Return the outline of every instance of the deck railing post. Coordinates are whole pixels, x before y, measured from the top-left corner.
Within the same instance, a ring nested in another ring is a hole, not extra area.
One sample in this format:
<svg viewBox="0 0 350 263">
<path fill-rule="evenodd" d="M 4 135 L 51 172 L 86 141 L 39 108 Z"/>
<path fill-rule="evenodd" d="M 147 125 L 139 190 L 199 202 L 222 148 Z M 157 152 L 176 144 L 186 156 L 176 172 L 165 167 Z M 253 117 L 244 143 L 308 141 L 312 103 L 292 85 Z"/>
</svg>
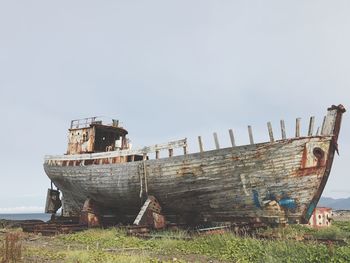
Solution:
<svg viewBox="0 0 350 263">
<path fill-rule="evenodd" d="M 285 140 L 286 139 L 286 135 L 285 124 L 284 120 L 280 120 L 281 132 L 282 139 Z"/>
<path fill-rule="evenodd" d="M 270 142 L 274 142 L 274 138 L 273 133 L 272 126 L 271 122 L 269 122 L 267 123 L 268 129 L 270 140 Z"/>
<path fill-rule="evenodd" d="M 202 141 L 201 136 L 198 136 L 199 149 L 201 153 L 202 151 L 203 153 L 203 145 Z"/>
<path fill-rule="evenodd" d="M 249 124 L 248 126 L 248 130 L 249 136 L 250 144 L 254 144 L 253 133 L 252 132 L 252 128 Z"/>
<path fill-rule="evenodd" d="M 232 147 L 233 147 L 237 146 L 235 144 L 235 140 L 234 136 L 233 131 L 234 130 L 230 129 L 229 130 L 230 139 Z"/>
<path fill-rule="evenodd" d="M 215 131 L 213 134 L 215 143 L 216 149 L 220 149 L 218 138 L 217 134 Z"/>
<path fill-rule="evenodd" d="M 326 121 L 326 116 L 324 116 L 321 129 L 320 134 L 323 135 L 324 135 L 324 129 Z"/>
<path fill-rule="evenodd" d="M 313 135 L 314 123 L 315 118 L 313 115 L 311 118 L 310 116 L 309 128 L 308 132 L 308 136 L 312 136 Z"/>
<path fill-rule="evenodd" d="M 300 137 L 300 122 L 301 118 L 296 118 L 296 124 L 295 137 Z"/>
</svg>

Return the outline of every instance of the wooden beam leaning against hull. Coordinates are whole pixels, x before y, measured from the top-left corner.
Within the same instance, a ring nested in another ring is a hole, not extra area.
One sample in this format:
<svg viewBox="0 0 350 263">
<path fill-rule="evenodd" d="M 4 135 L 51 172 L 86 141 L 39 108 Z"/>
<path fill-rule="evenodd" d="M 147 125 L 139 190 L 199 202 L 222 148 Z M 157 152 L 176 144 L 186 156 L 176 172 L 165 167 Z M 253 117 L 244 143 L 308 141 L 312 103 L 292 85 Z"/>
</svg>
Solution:
<svg viewBox="0 0 350 263">
<path fill-rule="evenodd" d="M 198 221 L 238 221 L 245 220 L 275 223 L 304 221 L 308 216 L 307 212 L 315 198 L 323 190 L 324 176 L 328 176 L 327 168 L 332 160 L 330 153 L 333 148 L 334 141 L 333 129 L 332 133 L 311 137 L 300 137 L 292 139 L 220 149 L 159 159 L 121 163 L 95 164 L 83 166 L 56 165 L 65 158 L 103 158 L 118 153 L 112 152 L 84 155 L 53 157 L 46 157 L 44 166 L 45 171 L 49 177 L 62 192 L 64 197 L 63 204 L 64 215 L 78 214 L 84 202 L 88 197 L 92 198 L 104 208 L 106 213 L 110 211 L 121 214 L 136 216 L 141 205 L 140 194 L 140 189 L 145 189 L 147 184 L 148 194 L 156 196 L 163 209 L 163 213 L 167 216 L 175 215 L 176 220 L 183 222 Z M 183 147 L 183 143 L 179 143 L 179 147 Z"/>
</svg>

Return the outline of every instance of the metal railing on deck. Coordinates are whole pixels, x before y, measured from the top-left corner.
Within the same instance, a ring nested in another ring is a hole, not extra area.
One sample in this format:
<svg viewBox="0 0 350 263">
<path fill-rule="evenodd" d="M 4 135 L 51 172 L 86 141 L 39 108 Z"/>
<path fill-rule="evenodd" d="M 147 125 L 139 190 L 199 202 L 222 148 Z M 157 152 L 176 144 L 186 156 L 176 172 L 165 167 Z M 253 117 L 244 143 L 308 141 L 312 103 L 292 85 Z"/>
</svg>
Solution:
<svg viewBox="0 0 350 263">
<path fill-rule="evenodd" d="M 77 129 L 89 127 L 92 123 L 96 122 L 97 117 L 88 117 L 90 118 L 86 118 L 73 120 L 72 119 L 70 129 Z"/>
</svg>

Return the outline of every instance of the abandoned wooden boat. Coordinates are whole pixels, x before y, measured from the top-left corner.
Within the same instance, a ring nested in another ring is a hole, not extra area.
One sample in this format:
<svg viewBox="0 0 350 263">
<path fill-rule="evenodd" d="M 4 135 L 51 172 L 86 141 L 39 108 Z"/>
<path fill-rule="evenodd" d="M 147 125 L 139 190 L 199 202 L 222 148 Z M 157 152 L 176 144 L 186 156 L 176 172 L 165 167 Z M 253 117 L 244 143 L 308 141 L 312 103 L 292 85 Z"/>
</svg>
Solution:
<svg viewBox="0 0 350 263">
<path fill-rule="evenodd" d="M 270 122 L 268 125 L 270 142 L 254 144 L 250 127 L 249 132 L 251 145 L 236 146 L 232 130 L 230 132 L 232 147 L 220 149 L 215 133 L 217 150 L 204 151 L 199 137 L 200 151 L 196 153 L 188 153 L 186 139 L 147 147 L 137 150 L 130 149 L 127 137 L 128 132 L 115 121 L 110 125 L 106 125 L 94 118 L 72 121 L 69 131 L 67 154 L 58 156 L 46 156 L 44 166 L 45 172 L 53 183 L 62 193 L 62 216 L 79 216 L 85 211 L 89 211 L 101 217 L 112 217 L 115 223 L 120 222 L 132 223 L 139 214 L 138 219 L 141 215 L 150 196 L 159 202 L 159 213 L 172 222 L 194 223 L 213 222 L 307 223 L 322 193 L 330 173 L 335 152 L 342 118 L 345 109 L 342 105 L 336 106 L 332 105 L 325 116 L 321 129 L 314 133 L 314 117 L 310 118 L 308 136 L 301 136 L 299 118 L 296 123 L 296 137 L 286 138 L 284 121 L 281 121 L 282 139 L 275 141 Z M 46 212 L 54 213 L 60 205 L 58 190 L 49 189 Z M 183 148 L 183 154 L 174 157 L 174 148 Z M 168 153 L 166 158 L 160 158 L 159 152 L 164 150 Z M 150 153 L 155 153 L 155 159 L 149 159 Z"/>
</svg>

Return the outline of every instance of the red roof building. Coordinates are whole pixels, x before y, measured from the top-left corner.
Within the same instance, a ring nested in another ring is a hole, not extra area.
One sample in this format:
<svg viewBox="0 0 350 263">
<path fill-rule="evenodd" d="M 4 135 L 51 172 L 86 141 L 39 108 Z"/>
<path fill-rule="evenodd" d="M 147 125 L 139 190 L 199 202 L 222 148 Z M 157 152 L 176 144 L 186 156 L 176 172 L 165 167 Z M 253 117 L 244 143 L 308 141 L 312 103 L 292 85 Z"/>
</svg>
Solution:
<svg viewBox="0 0 350 263">
<path fill-rule="evenodd" d="M 308 225 L 312 226 L 313 227 L 329 227 L 331 224 L 332 213 L 332 209 L 327 207 L 317 207 L 310 218 Z"/>
</svg>

